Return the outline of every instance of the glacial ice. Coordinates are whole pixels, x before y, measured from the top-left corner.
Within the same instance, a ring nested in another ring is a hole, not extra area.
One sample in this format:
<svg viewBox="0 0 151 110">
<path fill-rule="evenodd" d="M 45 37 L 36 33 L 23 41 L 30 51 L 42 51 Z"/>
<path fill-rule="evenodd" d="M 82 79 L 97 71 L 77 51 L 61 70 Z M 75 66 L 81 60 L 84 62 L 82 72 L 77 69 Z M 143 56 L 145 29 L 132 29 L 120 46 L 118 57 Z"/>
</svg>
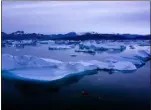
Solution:
<svg viewBox="0 0 151 110">
<path fill-rule="evenodd" d="M 93 50 L 91 49 L 75 49 L 75 52 L 81 52 L 86 53 L 93 54 L 97 53 Z"/>
<path fill-rule="evenodd" d="M 121 61 L 127 61 L 131 62 L 137 67 L 139 67 L 145 64 L 145 62 L 140 59 L 136 58 L 138 57 L 130 56 L 123 56 L 116 58 L 119 59 Z"/>
<path fill-rule="evenodd" d="M 71 49 L 71 46 L 65 45 L 49 45 L 48 49 L 51 50 L 60 50 Z"/>
<path fill-rule="evenodd" d="M 50 60 L 47 59 L 41 58 L 40 58 L 33 56 L 23 55 L 25 56 L 14 56 L 7 54 L 3 54 L 2 57 L 2 70 L 10 70 L 14 69 L 29 68 L 34 68 L 49 67 L 56 67 L 54 66 L 59 65 L 57 64 L 62 62 L 55 60 L 48 59 Z"/>
<path fill-rule="evenodd" d="M 143 60 L 143 61 L 146 60 L 144 61 L 148 60 L 149 56 L 150 58 L 150 53 L 149 55 L 148 51 L 143 50 L 139 50 L 137 54 L 136 53 L 136 57 L 137 57 Z"/>
<path fill-rule="evenodd" d="M 95 51 L 108 50 L 122 50 L 126 49 L 126 46 L 125 46 L 121 44 L 117 44 L 119 45 L 115 44 L 108 43 L 104 44 L 100 43 L 99 44 L 95 42 L 94 43 L 88 42 L 84 42 L 80 44 L 79 45 L 79 49 L 82 49 L 80 50 L 85 49 L 94 49 Z"/>
<path fill-rule="evenodd" d="M 78 74 L 78 73 L 90 70 L 103 69 L 119 71 L 121 71 L 136 70 L 136 66 L 132 63 L 127 61 L 121 61 L 110 63 L 112 62 L 105 62 L 93 60 L 89 61 L 85 61 L 69 62 L 63 62 L 56 60 L 51 59 L 39 58 L 38 57 L 23 55 L 25 56 L 14 56 L 6 54 L 3 54 L 2 57 L 2 70 L 8 71 L 22 78 L 28 79 L 43 80 L 47 80 L 49 81 L 59 79 L 65 77 L 66 75 L 73 74 Z"/>
<path fill-rule="evenodd" d="M 128 61 L 124 61 L 110 62 L 102 62 L 93 60 L 89 62 L 91 62 L 91 63 L 96 65 L 100 68 L 98 69 L 103 69 L 114 70 L 121 71 L 136 70 L 137 69 L 135 65 L 132 63 Z"/>
</svg>

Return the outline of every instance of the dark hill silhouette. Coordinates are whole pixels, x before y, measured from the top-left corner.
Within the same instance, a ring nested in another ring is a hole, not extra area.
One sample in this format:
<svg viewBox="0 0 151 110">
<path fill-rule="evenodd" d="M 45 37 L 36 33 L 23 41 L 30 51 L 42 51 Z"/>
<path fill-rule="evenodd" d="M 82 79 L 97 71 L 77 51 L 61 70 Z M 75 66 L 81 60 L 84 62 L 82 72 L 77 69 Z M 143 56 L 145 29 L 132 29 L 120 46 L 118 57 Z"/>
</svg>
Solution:
<svg viewBox="0 0 151 110">
<path fill-rule="evenodd" d="M 16 31 L 16 32 L 9 34 L 2 32 L 2 40 L 23 40 L 27 39 L 40 40 L 149 40 L 151 39 L 150 35 L 145 35 L 129 34 L 104 34 L 94 33 L 90 33 L 88 32 L 81 35 L 76 34 L 75 32 L 71 32 L 66 34 L 56 34 L 48 35 L 33 33 L 24 33 L 24 31 Z"/>
</svg>

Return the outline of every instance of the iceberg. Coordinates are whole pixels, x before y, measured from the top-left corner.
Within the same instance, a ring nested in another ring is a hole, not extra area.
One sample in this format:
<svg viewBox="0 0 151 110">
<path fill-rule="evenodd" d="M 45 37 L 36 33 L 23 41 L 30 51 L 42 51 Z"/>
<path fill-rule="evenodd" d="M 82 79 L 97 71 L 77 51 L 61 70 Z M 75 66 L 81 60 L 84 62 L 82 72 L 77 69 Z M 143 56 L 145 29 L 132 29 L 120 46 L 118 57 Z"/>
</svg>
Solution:
<svg viewBox="0 0 151 110">
<path fill-rule="evenodd" d="M 90 54 L 94 55 L 96 52 L 94 50 L 90 49 L 76 49 L 75 52 L 81 52 Z"/>
<path fill-rule="evenodd" d="M 145 62 L 149 60 L 151 56 L 150 54 L 150 50 L 151 49 L 147 48 L 143 50 L 142 48 L 141 50 L 139 46 L 138 49 L 139 50 L 135 50 L 132 52 L 128 54 L 130 55 L 123 55 L 115 56 L 111 58 L 106 59 L 105 62 L 111 62 L 124 61 L 128 61 L 134 64 L 137 68 L 142 66 L 146 63 Z"/>
<path fill-rule="evenodd" d="M 71 49 L 71 46 L 65 45 L 51 45 L 47 48 L 50 50 L 60 50 Z"/>
<path fill-rule="evenodd" d="M 148 51 L 143 50 L 139 50 L 136 55 L 136 57 L 144 61 L 145 61 L 149 60 L 150 56 L 151 56 Z"/>
<path fill-rule="evenodd" d="M 114 43 L 114 44 L 109 43 L 101 44 L 103 43 L 99 43 L 93 42 L 95 43 L 86 42 L 82 42 L 84 43 L 79 44 L 79 49 L 94 49 L 96 51 L 111 50 L 125 50 L 126 48 L 127 47 L 121 44 L 119 45 L 118 43 L 118 45 Z"/>
<path fill-rule="evenodd" d="M 119 44 L 117 45 L 116 43 L 112 43 L 112 44 L 107 42 L 103 43 L 105 42 L 93 41 L 84 41 L 86 42 L 81 42 L 77 47 L 76 45 L 75 52 L 78 52 L 89 53 L 93 54 L 101 52 L 115 53 L 119 53 L 125 50 L 126 48 L 127 47 L 123 44 Z"/>
<path fill-rule="evenodd" d="M 127 56 L 122 56 L 118 58 L 119 60 L 124 61 L 129 61 L 133 63 L 136 67 L 140 67 L 144 65 L 146 63 L 140 59 L 136 58 L 138 57 L 130 56 L 131 57 Z"/>
<path fill-rule="evenodd" d="M 95 60 L 87 61 L 66 62 L 62 62 L 57 60 L 44 58 L 41 58 L 33 56 L 26 55 L 22 56 L 14 56 L 7 54 L 2 54 L 2 71 L 6 71 L 11 73 L 14 78 L 18 78 L 22 79 L 31 80 L 50 81 L 60 79 L 70 75 L 77 74 L 77 75 L 86 71 L 91 71 L 102 70 L 107 69 L 105 70 L 122 71 L 133 71 L 137 69 L 135 65 L 132 63 L 128 61 L 122 61 L 104 62 Z M 2 72 L 2 76 L 3 75 L 5 74 L 6 78 L 8 76 L 6 74 Z"/>
</svg>

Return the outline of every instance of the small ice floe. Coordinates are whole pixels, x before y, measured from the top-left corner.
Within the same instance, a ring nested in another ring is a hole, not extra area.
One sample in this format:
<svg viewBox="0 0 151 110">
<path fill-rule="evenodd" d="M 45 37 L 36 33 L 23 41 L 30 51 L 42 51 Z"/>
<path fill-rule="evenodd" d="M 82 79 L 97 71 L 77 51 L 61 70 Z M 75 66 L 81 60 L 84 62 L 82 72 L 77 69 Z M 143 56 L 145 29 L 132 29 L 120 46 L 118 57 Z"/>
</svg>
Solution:
<svg viewBox="0 0 151 110">
<path fill-rule="evenodd" d="M 65 45 L 52 45 L 47 48 L 50 50 L 62 50 L 71 49 L 71 46 Z"/>
<path fill-rule="evenodd" d="M 126 46 L 121 44 L 119 45 L 118 43 L 118 45 L 114 43 L 115 44 L 107 43 L 103 44 L 99 44 L 95 42 L 94 43 L 88 42 L 84 42 L 80 44 L 79 45 L 79 49 L 94 49 L 95 51 L 99 51 L 112 50 L 122 50 L 126 49 Z"/>
<path fill-rule="evenodd" d="M 76 50 L 75 51 L 75 52 L 79 52 L 86 53 L 90 54 L 95 55 L 96 52 L 94 50 L 86 49 L 80 49 L 82 50 L 78 49 Z"/>
<path fill-rule="evenodd" d="M 139 50 L 135 53 L 135 57 L 136 57 L 141 60 L 146 61 L 150 59 L 151 55 L 148 51 L 144 50 Z"/>
</svg>

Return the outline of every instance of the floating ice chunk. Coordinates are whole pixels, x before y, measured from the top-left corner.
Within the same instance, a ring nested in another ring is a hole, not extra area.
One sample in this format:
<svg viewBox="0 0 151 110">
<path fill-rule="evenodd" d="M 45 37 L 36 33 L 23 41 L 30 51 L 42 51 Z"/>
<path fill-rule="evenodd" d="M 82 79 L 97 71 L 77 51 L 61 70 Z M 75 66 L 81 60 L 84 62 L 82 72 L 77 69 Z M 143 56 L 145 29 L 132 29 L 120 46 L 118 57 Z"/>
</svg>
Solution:
<svg viewBox="0 0 151 110">
<path fill-rule="evenodd" d="M 131 62 L 137 67 L 139 67 L 145 64 L 145 60 L 146 61 L 150 58 L 150 54 L 149 54 L 148 50 L 136 50 L 138 51 L 133 50 L 135 51 L 131 53 L 130 52 L 128 56 L 124 55 L 118 56 L 113 57 L 115 58 L 110 59 L 110 58 L 105 61 L 108 62 L 114 62 L 114 60 L 121 61 L 127 61 Z"/>
<path fill-rule="evenodd" d="M 145 49 L 146 53 L 150 55 L 151 55 L 151 50 L 150 52 L 151 48 L 151 47 L 149 47 Z"/>
<path fill-rule="evenodd" d="M 92 54 L 95 54 L 95 51 L 91 49 L 83 49 L 79 50 L 81 49 L 76 49 L 75 52 L 80 52 Z"/>
<path fill-rule="evenodd" d="M 79 49 L 93 49 L 97 51 L 108 50 L 122 50 L 126 49 L 126 46 L 122 45 L 119 45 L 118 43 L 118 45 L 114 43 L 114 44 L 107 43 L 105 44 L 100 44 L 99 42 L 99 44 L 95 42 L 94 43 L 88 42 L 84 42 L 79 45 Z"/>
<path fill-rule="evenodd" d="M 50 81 L 60 79 L 70 74 L 76 74 L 89 70 L 93 70 L 97 68 L 95 65 L 85 62 L 81 61 L 79 62 L 71 62 L 65 63 L 61 65 L 56 69 L 57 68 L 30 68 L 22 69 L 10 70 L 11 73 L 16 75 L 20 77 L 21 78 L 26 79 L 37 80 Z"/>
<path fill-rule="evenodd" d="M 145 62 L 140 59 L 139 59 L 134 56 L 129 56 L 131 57 L 127 56 L 122 56 L 118 58 L 120 61 L 127 61 L 131 62 L 137 67 L 139 67 L 145 64 Z"/>
<path fill-rule="evenodd" d="M 150 57 L 151 56 L 147 51 L 143 50 L 138 50 L 136 53 L 135 57 L 136 57 L 144 61 L 147 61 Z"/>
<path fill-rule="evenodd" d="M 126 48 L 124 45 L 120 45 L 112 44 L 96 44 L 95 47 L 96 50 L 112 50 L 110 49 L 115 50 L 122 50 Z"/>
<path fill-rule="evenodd" d="M 51 45 L 47 48 L 50 50 L 60 50 L 71 49 L 71 46 L 65 45 Z"/>
</svg>

